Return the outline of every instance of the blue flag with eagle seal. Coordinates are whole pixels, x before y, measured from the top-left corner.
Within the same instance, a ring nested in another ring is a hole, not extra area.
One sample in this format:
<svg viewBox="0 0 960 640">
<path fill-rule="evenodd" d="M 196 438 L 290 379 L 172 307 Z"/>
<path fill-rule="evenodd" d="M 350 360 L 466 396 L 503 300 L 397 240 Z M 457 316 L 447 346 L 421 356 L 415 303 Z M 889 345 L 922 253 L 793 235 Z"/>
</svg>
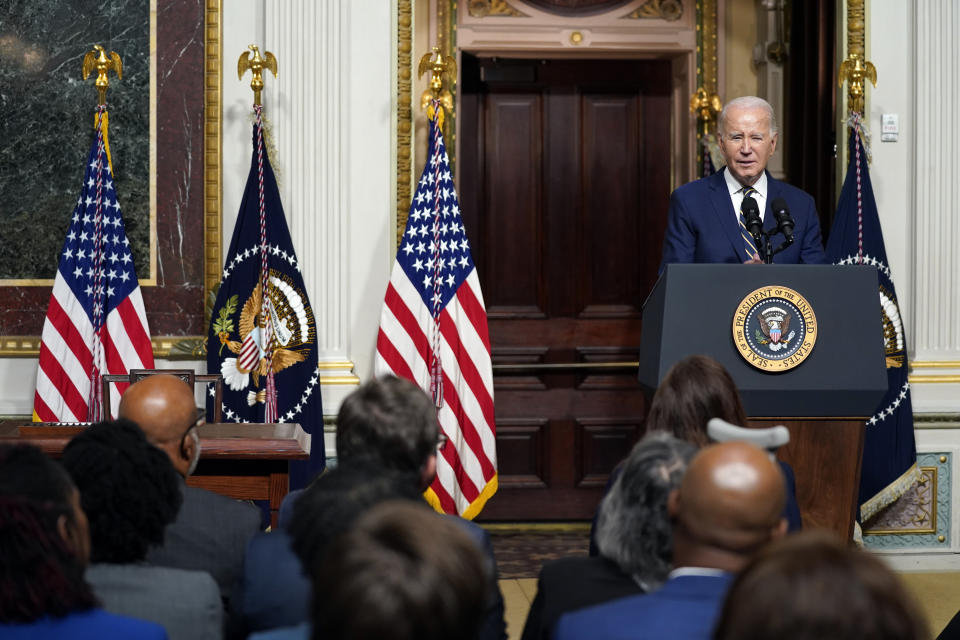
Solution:
<svg viewBox="0 0 960 640">
<path fill-rule="evenodd" d="M 839 200 L 836 214 L 826 249 L 828 260 L 835 264 L 865 264 L 877 267 L 888 380 L 888 392 L 866 424 L 859 495 L 860 521 L 865 522 L 903 495 L 919 478 L 916 460 L 912 405 L 908 380 L 908 362 L 903 323 L 888 261 L 867 162 L 867 154 L 861 136 L 860 122 L 858 117 L 852 124 L 849 144 L 850 162 Z"/>
<path fill-rule="evenodd" d="M 277 401 L 277 422 L 298 423 L 311 438 L 310 460 L 290 463 L 290 489 L 303 487 L 324 467 L 325 455 L 315 320 L 284 214 L 274 174 L 264 144 L 262 150 L 262 179 L 266 225 L 261 229 L 260 206 L 261 165 L 258 152 L 259 123 L 254 123 L 251 166 L 211 318 L 207 347 L 208 373 L 223 375 L 222 416 L 227 422 L 260 423 L 265 422 L 268 360 L 272 361 Z M 272 359 L 267 357 L 261 324 L 262 231 L 265 235 L 267 251 L 269 314 L 273 340 Z"/>
</svg>

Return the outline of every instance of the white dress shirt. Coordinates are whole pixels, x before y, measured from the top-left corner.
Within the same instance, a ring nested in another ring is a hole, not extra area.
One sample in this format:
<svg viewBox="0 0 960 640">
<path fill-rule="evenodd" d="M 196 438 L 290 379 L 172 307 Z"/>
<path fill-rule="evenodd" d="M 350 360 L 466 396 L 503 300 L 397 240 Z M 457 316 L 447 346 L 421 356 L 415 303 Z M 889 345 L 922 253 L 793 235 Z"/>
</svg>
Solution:
<svg viewBox="0 0 960 640">
<path fill-rule="evenodd" d="M 744 195 L 743 192 L 744 185 L 740 184 L 730 173 L 729 168 L 724 167 L 724 177 L 733 206 L 737 222 L 739 224 L 740 209 Z M 768 182 L 766 172 L 763 172 L 752 188 L 756 191 L 751 194 L 758 205 L 761 220 L 764 220 L 768 190 Z"/>
</svg>

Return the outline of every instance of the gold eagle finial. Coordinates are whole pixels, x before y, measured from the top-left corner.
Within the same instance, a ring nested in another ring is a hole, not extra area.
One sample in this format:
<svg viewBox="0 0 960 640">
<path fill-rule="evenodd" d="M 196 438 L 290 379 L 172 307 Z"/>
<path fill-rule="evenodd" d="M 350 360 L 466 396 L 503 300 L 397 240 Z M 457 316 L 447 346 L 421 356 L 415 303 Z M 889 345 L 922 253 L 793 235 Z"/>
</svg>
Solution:
<svg viewBox="0 0 960 640">
<path fill-rule="evenodd" d="M 439 47 L 433 47 L 431 52 L 426 53 L 421 57 L 418 67 L 418 78 L 423 76 L 427 71 L 431 73 L 429 88 L 423 92 L 421 100 L 421 109 L 426 109 L 433 100 L 439 100 L 442 106 L 451 111 L 453 107 L 453 100 L 451 92 L 444 88 L 444 79 L 450 84 L 455 82 L 457 70 L 456 63 L 453 57 L 449 56 L 444 57 L 441 53 Z"/>
<path fill-rule="evenodd" d="M 840 65 L 838 76 L 838 86 L 842 87 L 845 80 L 849 82 L 848 96 L 850 110 L 863 114 L 864 109 L 865 79 L 869 79 L 875 88 L 877 84 L 877 74 L 875 66 L 869 61 L 865 60 L 858 54 L 850 54 Z"/>
<path fill-rule="evenodd" d="M 122 62 L 120 56 L 115 52 L 110 52 L 109 57 L 103 47 L 99 45 L 94 45 L 93 49 L 85 54 L 82 64 L 82 77 L 85 81 L 95 68 L 97 72 L 97 77 L 95 83 L 98 93 L 100 106 L 106 104 L 106 93 L 109 83 L 107 74 L 108 70 L 114 70 L 117 75 L 118 79 L 122 79 Z"/>
<path fill-rule="evenodd" d="M 241 54 L 238 61 L 238 79 L 242 79 L 244 74 L 248 69 L 252 71 L 251 89 L 254 91 L 254 105 L 261 105 L 261 93 L 264 87 L 263 76 L 263 69 L 271 70 L 275 78 L 277 77 L 277 61 L 275 55 L 265 50 L 262 58 L 259 49 L 256 45 L 252 44 L 248 47 L 250 51 L 246 51 Z M 251 59 L 251 51 L 254 52 Z"/>
</svg>

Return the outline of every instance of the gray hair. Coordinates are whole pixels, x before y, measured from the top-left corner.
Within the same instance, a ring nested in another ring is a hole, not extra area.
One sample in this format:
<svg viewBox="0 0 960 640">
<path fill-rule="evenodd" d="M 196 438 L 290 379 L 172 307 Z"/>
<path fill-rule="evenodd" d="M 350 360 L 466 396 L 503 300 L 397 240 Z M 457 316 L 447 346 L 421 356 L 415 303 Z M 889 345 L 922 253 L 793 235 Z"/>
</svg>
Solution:
<svg viewBox="0 0 960 640">
<path fill-rule="evenodd" d="M 625 573 L 632 576 L 646 590 L 651 590 L 663 582 L 671 568 L 672 554 L 672 529 L 667 512 L 667 500 L 670 492 L 678 486 L 696 449 L 693 445 L 664 432 L 651 432 L 634 447 L 622 465 L 621 473 L 600 505 L 597 526 L 597 545 L 600 555 L 614 562 Z"/>
<path fill-rule="evenodd" d="M 729 108 L 758 109 L 764 109 L 767 113 L 769 117 L 769 135 L 772 137 L 778 133 L 778 127 L 775 114 L 771 105 L 765 100 L 759 97 L 753 96 L 744 96 L 733 99 L 724 106 L 721 111 L 718 122 L 718 131 L 722 134 L 725 130 L 726 121 Z"/>
</svg>

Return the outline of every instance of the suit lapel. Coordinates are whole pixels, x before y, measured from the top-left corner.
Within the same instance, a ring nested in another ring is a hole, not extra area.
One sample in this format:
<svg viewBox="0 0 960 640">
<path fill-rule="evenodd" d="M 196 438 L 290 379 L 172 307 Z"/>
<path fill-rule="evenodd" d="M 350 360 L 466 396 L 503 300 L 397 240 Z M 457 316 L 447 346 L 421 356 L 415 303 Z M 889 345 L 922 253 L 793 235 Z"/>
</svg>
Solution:
<svg viewBox="0 0 960 640">
<path fill-rule="evenodd" d="M 775 179 L 767 171 L 767 194 L 764 218 L 764 229 L 768 232 L 772 230 L 776 227 L 776 221 L 772 213 L 771 203 L 778 197 L 782 197 L 781 183 Z M 771 236 L 771 243 L 773 241 Z"/>
<path fill-rule="evenodd" d="M 721 169 L 708 178 L 708 183 L 711 190 L 710 200 L 721 227 L 729 240 L 738 262 L 744 261 L 744 243 L 729 194 L 723 172 Z"/>
</svg>

